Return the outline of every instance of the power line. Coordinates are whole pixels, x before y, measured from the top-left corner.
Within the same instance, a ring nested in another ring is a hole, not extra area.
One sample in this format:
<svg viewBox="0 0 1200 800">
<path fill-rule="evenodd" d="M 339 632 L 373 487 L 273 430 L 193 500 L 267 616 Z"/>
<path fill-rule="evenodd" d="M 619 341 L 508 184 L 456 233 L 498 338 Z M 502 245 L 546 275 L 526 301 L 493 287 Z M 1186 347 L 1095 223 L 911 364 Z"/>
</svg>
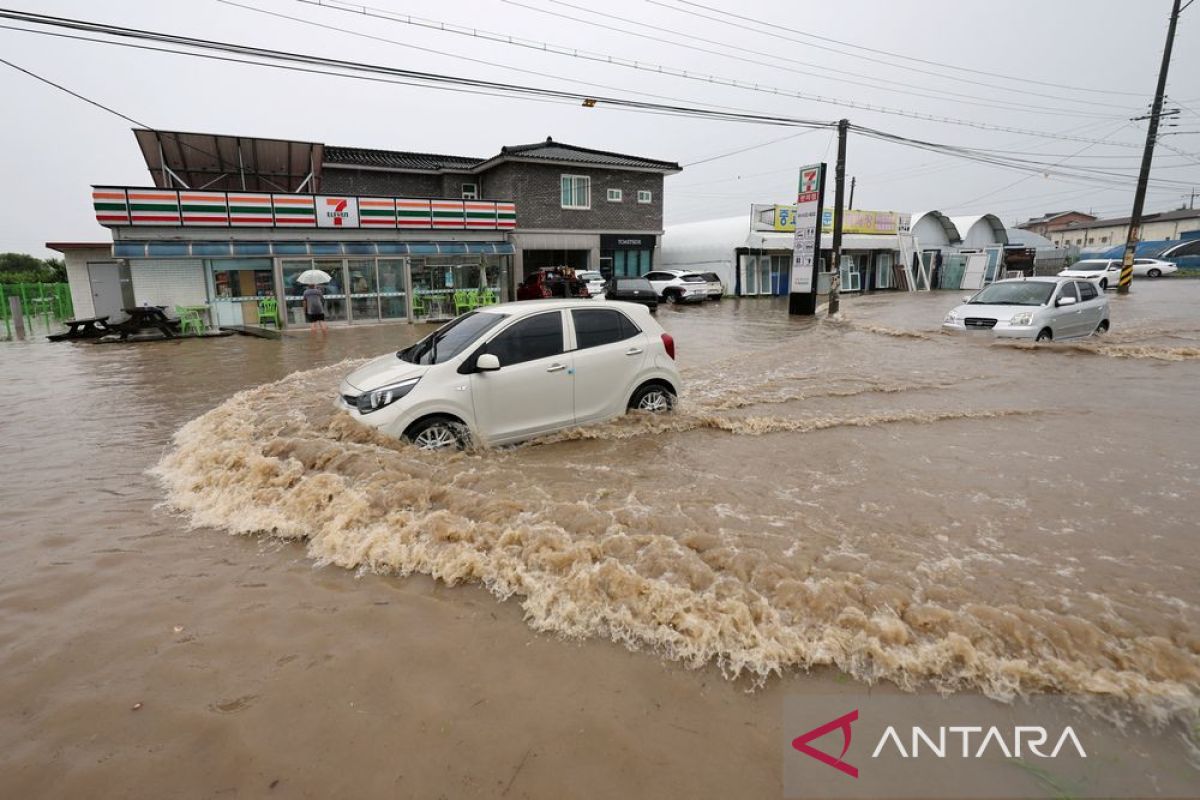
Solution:
<svg viewBox="0 0 1200 800">
<path fill-rule="evenodd" d="M 703 164 L 764 147 L 781 142 L 794 139 L 808 134 L 813 132 L 811 129 L 800 133 L 794 134 L 753 145 L 686 163 L 681 166 L 688 167 Z"/>
<path fill-rule="evenodd" d="M 1101 94 L 1142 97 L 1142 93 L 1095 89 L 1002 74 L 991 70 L 982 70 L 890 52 L 810 33 L 775 23 L 771 26 L 802 36 L 900 59 L 985 76 L 1049 87 Z M 805 42 L 810 46 L 892 67 L 897 67 L 940 77 L 1011 91 L 1007 88 L 945 75 L 941 73 L 922 70 L 826 47 Z M 769 27 L 756 19 L 688 0 L 677 0 L 680 4 L 700 8 L 725 16 L 753 22 L 763 27 Z M 695 12 L 677 8 L 656 0 L 645 0 L 653 5 L 713 21 L 720 21 Z M 789 41 L 797 41 L 769 31 L 749 30 Z"/>
<path fill-rule="evenodd" d="M 730 112 L 687 105 L 674 105 L 634 100 L 626 98 L 463 77 L 290 52 L 71 19 L 0 9 L 0 17 L 30 23 L 98 33 L 111 36 L 168 43 L 183 47 L 237 54 L 264 60 L 259 61 L 141 45 L 10 26 L 0 26 L 9 30 L 135 48 L 292 71 L 431 88 L 443 88 L 470 93 L 574 101 L 578 103 L 585 101 L 621 109 L 730 121 L 797 127 L 827 127 L 835 123 L 756 112 Z M 320 70 L 317 65 L 346 72 Z M 352 73 L 367 72 L 368 77 Z M 284 64 L 267 63 L 281 60 Z"/>
<path fill-rule="evenodd" d="M 1067 112 L 1060 107 L 1051 107 L 1026 104 L 988 102 L 986 98 L 947 90 L 936 94 L 914 91 L 910 84 L 799 60 L 785 56 L 738 46 L 735 55 L 644 34 L 630 32 L 627 26 L 631 24 L 660 33 L 668 33 L 681 38 L 732 48 L 728 43 L 674 30 L 668 31 L 662 27 L 614 15 L 561 0 L 545 0 L 550 3 L 619 22 L 625 27 L 619 28 L 509 0 L 503 0 L 508 4 L 587 25 L 703 53 L 716 55 L 733 60 L 768 67 L 774 70 L 780 69 L 797 74 L 842 82 L 874 89 L 884 88 L 888 91 L 937 100 L 944 100 L 948 97 L 964 98 L 964 104 L 1007 110 L 1019 109 L 1050 113 L 1059 116 L 1106 116 L 1096 114 Z M 842 75 L 848 75 L 861 80 L 833 77 L 782 66 L 777 61 L 783 61 Z M 1063 102 L 1085 102 L 1072 98 L 1053 95 L 1038 95 Z M 742 53 L 751 53 L 772 59 L 776 62 L 765 62 L 745 57 Z M 1103 103 L 1089 103 L 1090 106 L 1102 105 L 1127 111 L 1127 106 Z M 331 7 L 320 0 L 298 0 L 296 1 Z M 877 84 L 886 84 L 902 88 L 888 89 Z M 863 83 L 865 79 L 875 83 Z"/>
</svg>

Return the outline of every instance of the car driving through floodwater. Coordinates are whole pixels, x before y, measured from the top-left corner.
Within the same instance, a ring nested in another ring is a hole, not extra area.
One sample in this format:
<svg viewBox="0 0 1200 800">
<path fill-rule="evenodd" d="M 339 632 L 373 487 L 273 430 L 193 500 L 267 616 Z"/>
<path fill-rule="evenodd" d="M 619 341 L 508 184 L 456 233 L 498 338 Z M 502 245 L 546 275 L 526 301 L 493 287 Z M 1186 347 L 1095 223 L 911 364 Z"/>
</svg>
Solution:
<svg viewBox="0 0 1200 800">
<path fill-rule="evenodd" d="M 351 373 L 341 383 L 338 400 L 356 420 L 426 449 L 461 448 L 468 444 L 503 445 L 565 428 L 612 419 L 630 409 L 654 413 L 670 412 L 681 389 L 673 340 L 641 305 L 613 301 L 599 308 L 593 300 L 531 300 L 497 305 L 462 315 L 408 348 L 375 359 Z"/>
<path fill-rule="evenodd" d="M 998 337 L 1041 341 L 1082 337 L 1107 331 L 1110 325 L 1108 300 L 1094 282 L 1058 277 L 1009 279 L 995 282 L 974 295 L 964 298 L 964 304 L 953 309 L 945 317 L 941 330 L 952 333 L 989 332 Z"/>
</svg>

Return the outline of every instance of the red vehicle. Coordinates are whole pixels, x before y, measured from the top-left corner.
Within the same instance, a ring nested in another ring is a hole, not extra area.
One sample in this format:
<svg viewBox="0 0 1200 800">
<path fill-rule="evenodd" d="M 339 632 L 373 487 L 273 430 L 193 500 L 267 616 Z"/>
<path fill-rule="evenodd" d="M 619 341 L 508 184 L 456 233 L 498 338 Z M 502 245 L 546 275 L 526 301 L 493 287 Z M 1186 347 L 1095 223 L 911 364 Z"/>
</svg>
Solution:
<svg viewBox="0 0 1200 800">
<path fill-rule="evenodd" d="M 573 269 L 565 267 L 541 268 L 530 275 L 517 287 L 517 300 L 526 300 L 552 298 L 590 297 L 587 283 L 577 277 Z"/>
</svg>

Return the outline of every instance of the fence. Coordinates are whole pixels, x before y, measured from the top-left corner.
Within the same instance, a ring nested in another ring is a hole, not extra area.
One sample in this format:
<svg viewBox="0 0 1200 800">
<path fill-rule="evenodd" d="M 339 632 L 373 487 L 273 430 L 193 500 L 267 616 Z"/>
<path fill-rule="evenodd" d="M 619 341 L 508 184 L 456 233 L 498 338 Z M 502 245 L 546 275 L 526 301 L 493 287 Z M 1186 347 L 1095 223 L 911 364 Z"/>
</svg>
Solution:
<svg viewBox="0 0 1200 800">
<path fill-rule="evenodd" d="M 0 318 L 4 319 L 5 337 L 11 339 L 13 335 L 10 305 L 10 298 L 15 297 L 20 299 L 22 314 L 30 331 L 39 319 L 45 324 L 47 332 L 51 331 L 52 322 L 60 322 L 73 317 L 74 313 L 68 283 L 18 283 L 4 284 L 0 283 Z"/>
</svg>

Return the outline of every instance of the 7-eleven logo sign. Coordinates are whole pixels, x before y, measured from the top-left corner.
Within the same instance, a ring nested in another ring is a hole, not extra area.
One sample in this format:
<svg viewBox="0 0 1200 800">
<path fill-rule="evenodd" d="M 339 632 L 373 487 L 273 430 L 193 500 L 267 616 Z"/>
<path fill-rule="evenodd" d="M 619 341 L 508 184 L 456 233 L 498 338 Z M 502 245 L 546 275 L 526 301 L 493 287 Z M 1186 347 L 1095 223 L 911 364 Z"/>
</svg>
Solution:
<svg viewBox="0 0 1200 800">
<path fill-rule="evenodd" d="M 358 214 L 357 198 L 351 197 L 321 196 L 317 199 L 318 213 L 317 223 L 319 227 L 358 227 L 359 223 Z"/>
<path fill-rule="evenodd" d="M 799 193 L 803 194 L 810 193 L 814 193 L 819 191 L 819 187 L 820 170 L 819 165 L 801 168 L 800 178 Z"/>
</svg>

